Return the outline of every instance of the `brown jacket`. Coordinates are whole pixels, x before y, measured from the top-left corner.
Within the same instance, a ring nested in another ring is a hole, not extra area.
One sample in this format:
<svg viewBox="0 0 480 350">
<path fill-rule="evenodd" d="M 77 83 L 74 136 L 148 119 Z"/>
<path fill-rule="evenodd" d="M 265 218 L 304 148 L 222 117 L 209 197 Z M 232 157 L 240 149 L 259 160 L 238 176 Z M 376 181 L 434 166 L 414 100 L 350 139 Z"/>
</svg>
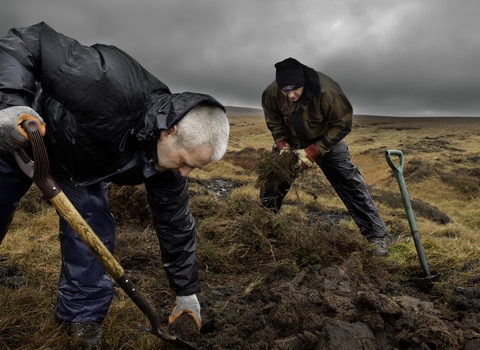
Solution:
<svg viewBox="0 0 480 350">
<path fill-rule="evenodd" d="M 275 141 L 285 141 L 291 144 L 304 148 L 313 143 L 322 156 L 328 152 L 332 146 L 343 140 L 346 135 L 351 131 L 353 110 L 349 101 L 338 84 L 329 77 L 304 65 L 303 66 L 307 81 L 301 98 L 295 103 L 289 101 L 278 88 L 274 80 L 262 93 L 262 105 L 267 125 Z"/>
</svg>

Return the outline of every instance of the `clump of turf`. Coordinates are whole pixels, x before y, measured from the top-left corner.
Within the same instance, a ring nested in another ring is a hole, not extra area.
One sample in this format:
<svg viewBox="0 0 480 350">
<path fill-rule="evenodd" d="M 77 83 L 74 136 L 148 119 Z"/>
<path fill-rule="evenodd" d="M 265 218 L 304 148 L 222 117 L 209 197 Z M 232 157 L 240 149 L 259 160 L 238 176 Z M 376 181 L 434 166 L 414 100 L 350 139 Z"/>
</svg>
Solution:
<svg viewBox="0 0 480 350">
<path fill-rule="evenodd" d="M 299 174 L 299 170 L 297 166 L 298 161 L 298 157 L 294 152 L 287 151 L 273 157 L 268 151 L 263 154 L 260 160 L 253 169 L 258 176 L 256 183 L 256 187 L 263 189 L 273 186 L 276 187 L 285 182 L 292 184 Z"/>
</svg>

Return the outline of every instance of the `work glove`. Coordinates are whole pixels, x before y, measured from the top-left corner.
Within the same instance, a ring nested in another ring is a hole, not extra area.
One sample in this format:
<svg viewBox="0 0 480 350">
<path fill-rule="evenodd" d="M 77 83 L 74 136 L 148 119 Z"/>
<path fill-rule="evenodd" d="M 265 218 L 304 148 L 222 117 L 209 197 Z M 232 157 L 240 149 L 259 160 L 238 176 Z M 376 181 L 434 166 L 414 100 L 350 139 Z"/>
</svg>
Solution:
<svg viewBox="0 0 480 350">
<path fill-rule="evenodd" d="M 276 143 L 277 147 L 280 151 L 280 155 L 281 154 L 286 151 L 290 151 L 291 149 L 290 144 L 284 141 L 279 141 L 277 142 Z"/>
<path fill-rule="evenodd" d="M 315 159 L 319 157 L 320 153 L 317 149 L 313 144 L 312 144 L 307 147 L 303 149 L 297 149 L 292 151 L 298 156 L 298 161 L 297 166 L 300 170 L 301 173 L 310 167 L 315 163 Z"/>
<path fill-rule="evenodd" d="M 202 321 L 200 312 L 201 308 L 196 294 L 186 296 L 177 296 L 176 301 L 176 305 L 168 319 L 169 326 L 180 316 L 185 313 L 192 317 L 194 321 L 198 328 L 198 332 L 200 332 L 201 324 Z"/>
<path fill-rule="evenodd" d="M 288 150 L 291 150 L 290 145 L 284 141 L 276 141 L 273 146 L 272 149 L 271 154 L 270 152 L 271 157 L 275 157 L 278 156 L 284 152 Z"/>
<path fill-rule="evenodd" d="M 28 144 L 29 137 L 21 125 L 23 121 L 30 120 L 34 120 L 37 124 L 41 135 L 44 136 L 46 131 L 44 120 L 31 108 L 26 106 L 15 106 L 0 110 L 0 149 L 2 150 L 11 152 L 17 149 L 24 147 Z"/>
</svg>

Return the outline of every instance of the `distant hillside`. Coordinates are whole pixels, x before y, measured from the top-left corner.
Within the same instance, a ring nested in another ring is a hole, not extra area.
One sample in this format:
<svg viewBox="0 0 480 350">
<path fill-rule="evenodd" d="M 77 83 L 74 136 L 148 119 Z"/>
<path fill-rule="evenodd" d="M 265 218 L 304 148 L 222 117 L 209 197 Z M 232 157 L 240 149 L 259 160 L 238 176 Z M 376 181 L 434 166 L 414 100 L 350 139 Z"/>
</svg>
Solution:
<svg viewBox="0 0 480 350">
<path fill-rule="evenodd" d="M 364 120 L 380 118 L 384 119 L 387 118 L 393 118 L 397 120 L 404 118 L 408 119 L 413 118 L 417 119 L 420 118 L 479 118 L 480 116 L 413 116 L 381 115 L 354 114 L 355 119 L 360 119 Z M 257 116 L 263 117 L 263 110 L 260 108 L 252 108 L 232 106 L 225 106 L 227 111 L 227 115 L 234 116 Z"/>
<path fill-rule="evenodd" d="M 263 112 L 262 109 L 251 108 L 239 107 L 230 106 L 226 106 L 227 114 L 228 115 L 234 116 L 245 115 L 251 116 L 256 115 L 263 116 Z"/>
<path fill-rule="evenodd" d="M 253 108 L 233 106 L 225 106 L 225 107 L 227 111 L 227 115 L 232 116 L 238 117 L 239 116 L 258 116 L 262 117 L 264 116 L 263 111 L 261 108 Z M 360 115 L 354 114 L 355 119 L 356 118 L 368 119 L 383 118 L 402 118 L 400 117 L 391 116 L 369 115 Z"/>
</svg>

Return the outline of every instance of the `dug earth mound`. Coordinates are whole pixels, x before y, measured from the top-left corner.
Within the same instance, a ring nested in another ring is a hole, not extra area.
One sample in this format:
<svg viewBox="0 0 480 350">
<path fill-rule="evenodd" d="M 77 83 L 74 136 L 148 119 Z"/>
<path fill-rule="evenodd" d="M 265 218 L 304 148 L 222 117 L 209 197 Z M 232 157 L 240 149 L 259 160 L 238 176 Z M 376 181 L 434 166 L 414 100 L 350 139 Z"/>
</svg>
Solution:
<svg viewBox="0 0 480 350">
<path fill-rule="evenodd" d="M 249 291 L 242 290 L 242 284 L 218 280 L 219 285 L 204 289 L 202 297 L 209 302 L 206 308 L 207 315 L 216 325 L 200 336 L 199 346 L 206 349 L 466 349 L 480 349 L 480 320 L 478 311 L 470 310 L 469 303 L 479 302 L 478 288 L 475 297 L 459 307 L 448 309 L 429 301 L 428 295 L 424 295 L 413 289 L 392 281 L 392 277 L 385 270 L 365 271 L 361 259 L 353 253 L 342 265 L 329 267 L 312 266 L 289 278 L 276 275 L 266 275 Z"/>
<path fill-rule="evenodd" d="M 215 322 L 215 327 L 200 337 L 200 345 L 206 349 L 469 349 L 480 349 L 480 316 L 464 304 L 463 311 L 445 308 L 430 301 L 428 296 L 393 281 L 390 275 L 381 269 L 374 271 L 364 271 L 361 259 L 353 253 L 343 264 L 329 267 L 312 266 L 301 271 L 291 278 L 280 278 L 276 275 L 262 274 L 262 280 L 250 290 L 239 296 L 238 290 L 246 287 L 238 283 L 223 281 L 224 285 L 204 290 L 203 297 L 210 302 L 206 312 Z M 479 296 L 477 289 L 476 302 Z"/>
<path fill-rule="evenodd" d="M 201 215 L 206 207 L 220 212 L 222 208 L 238 205 L 235 227 L 239 230 L 240 222 L 252 214 L 247 210 L 253 203 L 236 204 L 228 203 L 228 195 L 237 185 L 225 180 L 200 181 L 203 194 L 193 193 L 192 211 L 198 219 L 199 233 L 198 246 L 202 292 L 198 296 L 202 307 L 203 325 L 200 334 L 192 339 L 199 349 L 280 349 L 336 349 L 362 350 L 375 349 L 465 349 L 469 350 L 480 349 L 480 288 L 473 279 L 468 286 L 455 287 L 450 300 L 438 303 L 434 285 L 414 271 L 408 278 L 398 275 L 392 266 L 386 267 L 367 245 L 357 238 L 341 237 L 334 233 L 324 232 L 322 248 L 330 258 L 300 268 L 293 257 L 297 252 L 286 250 L 276 238 L 269 236 L 264 227 L 260 239 L 267 242 L 269 254 L 257 249 L 245 249 L 244 256 L 230 262 L 229 251 L 245 245 L 246 229 L 238 236 L 229 228 L 228 241 L 219 227 L 226 223 L 207 224 L 207 215 Z M 126 244 L 134 234 L 128 229 L 120 229 L 118 255 L 121 263 L 128 271 L 135 271 L 138 279 L 151 273 L 155 267 L 144 263 L 150 259 L 158 259 L 152 251 L 152 240 L 136 238 L 129 253 Z M 130 202 L 139 195 L 132 217 L 148 219 L 148 209 L 141 189 L 127 191 L 113 187 L 111 191 L 113 197 L 129 196 Z M 338 216 L 318 211 L 303 220 L 334 220 L 333 224 L 337 224 Z M 166 302 L 154 306 L 166 316 L 169 312 Z M 157 292 L 164 295 L 170 293 L 167 286 L 156 285 Z M 117 209 L 115 203 L 125 203 L 121 200 L 112 200 L 112 212 Z M 209 192 L 208 200 L 194 201 Z M 214 244 L 220 251 L 220 257 L 215 257 Z M 181 330 L 172 330 L 182 337 Z M 136 259 L 127 259 L 131 255 L 136 255 Z M 261 217 L 269 216 L 262 212 Z"/>
</svg>

